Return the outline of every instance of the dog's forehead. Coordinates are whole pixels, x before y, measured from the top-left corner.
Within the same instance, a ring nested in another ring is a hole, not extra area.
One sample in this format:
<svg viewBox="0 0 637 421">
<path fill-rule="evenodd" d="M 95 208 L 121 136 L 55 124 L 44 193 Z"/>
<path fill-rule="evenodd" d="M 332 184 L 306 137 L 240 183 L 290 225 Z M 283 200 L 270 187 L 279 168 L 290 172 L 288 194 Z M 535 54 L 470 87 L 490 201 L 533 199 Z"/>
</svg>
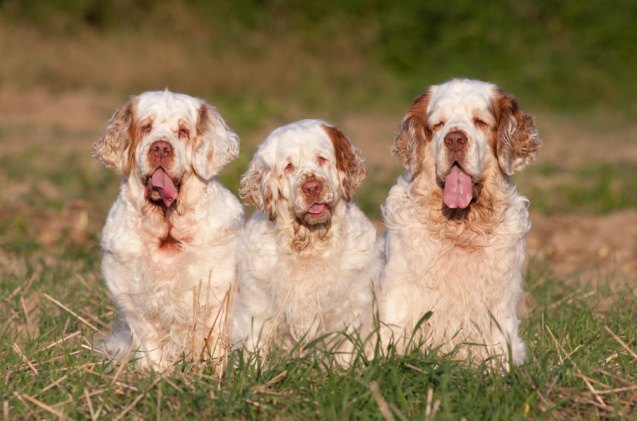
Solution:
<svg viewBox="0 0 637 421">
<path fill-rule="evenodd" d="M 326 123 L 320 120 L 303 120 L 280 127 L 273 131 L 268 137 L 264 143 L 263 155 L 268 155 L 275 163 L 290 157 L 294 157 L 298 159 L 302 159 L 306 158 L 313 159 L 315 152 L 322 152 L 328 154 L 333 154 L 333 144 L 323 127 Z"/>
<path fill-rule="evenodd" d="M 180 120 L 185 120 L 194 124 L 197 118 L 200 101 L 188 95 L 175 93 L 166 90 L 164 91 L 157 91 L 145 92 L 137 97 L 137 107 L 136 111 L 139 121 L 152 116 L 156 123 L 171 123 Z"/>
<path fill-rule="evenodd" d="M 448 118 L 454 115 L 465 116 L 470 116 L 478 110 L 488 110 L 491 106 L 491 100 L 494 94 L 495 86 L 490 83 L 472 80 L 460 79 L 456 79 L 434 87 L 433 92 L 428 108 L 427 113 L 430 118 Z"/>
</svg>

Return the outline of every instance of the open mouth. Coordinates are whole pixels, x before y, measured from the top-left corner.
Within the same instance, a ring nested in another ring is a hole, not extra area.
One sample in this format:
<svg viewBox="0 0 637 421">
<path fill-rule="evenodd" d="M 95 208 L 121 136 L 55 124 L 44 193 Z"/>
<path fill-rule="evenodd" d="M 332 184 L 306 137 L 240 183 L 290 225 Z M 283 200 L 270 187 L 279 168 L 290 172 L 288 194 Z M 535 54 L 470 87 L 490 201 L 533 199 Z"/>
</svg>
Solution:
<svg viewBox="0 0 637 421">
<path fill-rule="evenodd" d="M 305 214 L 301 218 L 306 224 L 311 225 L 322 224 L 329 220 L 331 216 L 331 210 L 329 204 L 323 203 L 315 202 L 306 210 Z"/>
<path fill-rule="evenodd" d="M 467 208 L 473 199 L 473 182 L 470 176 L 462 169 L 460 165 L 456 161 L 453 165 L 450 171 L 447 175 L 444 181 L 443 200 L 444 204 L 449 208 L 454 209 L 458 208 L 463 209 Z"/>
<path fill-rule="evenodd" d="M 314 203 L 309 207 L 307 212 L 312 215 L 316 215 L 318 216 L 324 213 L 329 210 L 328 206 L 326 204 L 322 203 Z"/>
<path fill-rule="evenodd" d="M 151 176 L 147 178 L 146 182 L 147 198 L 152 202 L 163 203 L 167 209 L 174 203 L 178 196 L 179 192 L 179 182 L 172 179 L 162 167 L 158 167 Z"/>
</svg>

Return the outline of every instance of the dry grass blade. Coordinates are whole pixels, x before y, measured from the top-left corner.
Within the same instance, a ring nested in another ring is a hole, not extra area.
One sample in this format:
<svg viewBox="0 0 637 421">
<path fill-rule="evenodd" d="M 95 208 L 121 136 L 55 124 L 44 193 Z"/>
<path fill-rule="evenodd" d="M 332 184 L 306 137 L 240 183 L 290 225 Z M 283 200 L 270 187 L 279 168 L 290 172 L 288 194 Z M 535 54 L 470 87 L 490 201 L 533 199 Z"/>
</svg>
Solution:
<svg viewBox="0 0 637 421">
<path fill-rule="evenodd" d="M 633 358 L 637 360 L 637 354 L 607 326 L 605 325 L 604 327 L 607 332 L 629 353 Z"/>
<path fill-rule="evenodd" d="M 58 411 L 52 407 L 26 394 L 20 394 L 18 396 L 27 400 L 39 407 L 63 420 L 66 420 L 67 418 L 64 414 Z"/>
<path fill-rule="evenodd" d="M 57 300 L 45 293 L 44 292 L 44 297 L 48 299 L 50 301 L 57 305 L 75 317 L 87 326 L 97 332 L 99 329 L 82 317 Z"/>
<path fill-rule="evenodd" d="M 38 375 L 39 373 L 35 366 L 32 364 L 23 352 L 17 343 L 13 342 L 13 348 L 14 350 L 25 362 L 34 373 L 34 374 Z"/>
<path fill-rule="evenodd" d="M 8 421 L 10 418 L 10 411 L 9 402 L 8 400 L 4 400 L 3 403 L 3 421 Z"/>
<path fill-rule="evenodd" d="M 433 420 L 440 407 L 440 399 L 433 402 L 433 396 L 434 392 L 432 388 L 429 388 L 427 394 L 425 413 L 425 420 Z M 434 403 L 432 407 L 432 402 Z"/>
<path fill-rule="evenodd" d="M 124 356 L 119 362 L 119 366 L 115 374 L 111 383 L 111 385 L 114 385 L 126 367 L 128 361 L 131 353 L 132 351 L 132 347 L 129 347 L 129 348 Z"/>
<path fill-rule="evenodd" d="M 608 407 L 597 391 L 589 380 L 587 376 L 584 375 L 582 371 L 571 357 L 571 356 L 575 351 L 569 354 L 566 353 L 566 352 L 559 343 L 548 326 L 546 324 L 546 329 L 550 334 L 553 339 L 556 346 L 560 352 L 566 356 L 565 359 L 570 361 L 575 369 L 577 370 L 580 376 L 587 386 L 601 407 L 605 409 Z"/>
<path fill-rule="evenodd" d="M 77 336 L 81 334 L 81 332 L 80 331 L 76 331 L 58 340 L 53 342 L 48 345 L 37 350 L 37 353 L 47 350 L 54 347 L 59 344 L 64 342 Z"/>
<path fill-rule="evenodd" d="M 95 420 L 97 419 L 92 403 L 88 389 L 89 388 L 85 388 L 83 392 L 85 397 L 91 418 L 91 420 Z"/>
<path fill-rule="evenodd" d="M 44 388 L 35 395 L 33 396 L 37 396 L 45 392 L 54 387 L 62 382 L 67 378 L 68 378 L 68 374 L 65 374 L 65 375 L 59 378 Z"/>
<path fill-rule="evenodd" d="M 118 416 L 113 419 L 113 421 L 117 421 L 123 418 L 126 414 L 132 410 L 135 406 L 157 383 L 163 379 L 163 377 L 158 377 L 151 385 L 147 390 L 143 392 L 135 398 L 135 400 L 124 409 Z"/>
<path fill-rule="evenodd" d="M 286 369 L 271 379 L 269 381 L 262 385 L 257 385 L 252 388 L 252 392 L 255 393 L 268 393 L 270 388 L 281 380 L 286 377 L 288 373 Z"/>
<path fill-rule="evenodd" d="M 263 356 L 267 355 L 267 352 L 271 344 L 274 339 L 274 333 L 277 328 L 278 322 L 290 297 L 292 292 L 292 288 L 290 288 L 279 308 L 273 320 L 271 327 L 268 332 L 266 339 L 263 346 Z M 261 334 L 261 332 L 258 333 Z"/>
<path fill-rule="evenodd" d="M 387 421 L 395 421 L 395 417 L 393 415 L 387 402 L 383 396 L 380 390 L 377 382 L 373 381 L 369 383 L 369 387 L 371 391 L 373 397 L 376 402 L 383 417 Z"/>
</svg>

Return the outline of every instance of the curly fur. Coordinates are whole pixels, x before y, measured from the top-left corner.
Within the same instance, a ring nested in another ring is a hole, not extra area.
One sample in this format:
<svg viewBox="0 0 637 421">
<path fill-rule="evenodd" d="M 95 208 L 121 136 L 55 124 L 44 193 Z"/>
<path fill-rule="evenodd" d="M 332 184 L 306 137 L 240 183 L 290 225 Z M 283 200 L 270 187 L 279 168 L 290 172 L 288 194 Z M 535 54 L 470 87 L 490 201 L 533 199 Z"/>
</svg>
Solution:
<svg viewBox="0 0 637 421">
<path fill-rule="evenodd" d="M 235 249 L 236 237 L 243 220 L 243 211 L 237 199 L 217 182 L 214 175 L 238 154 L 238 137 L 227 126 L 215 109 L 200 99 L 165 91 L 161 92 L 147 92 L 133 98 L 116 112 L 93 149 L 96 157 L 108 167 L 114 168 L 123 175 L 118 197 L 108 215 L 101 239 L 103 252 L 102 273 L 118 309 L 120 321 L 115 324 L 111 335 L 103 339 L 106 350 L 122 359 L 129 351 L 137 360 L 138 366 L 164 370 L 181 358 L 194 361 L 223 357 L 227 349 L 227 308 L 235 275 Z M 148 180 L 159 166 L 175 183 L 178 193 L 176 200 L 169 205 L 155 198 Z M 163 158 L 152 157 L 151 148 L 158 140 L 170 146 L 175 153 Z"/>
<path fill-rule="evenodd" d="M 245 346 L 251 350 L 264 352 L 271 343 L 288 350 L 300 340 L 310 341 L 326 333 L 347 331 L 367 335 L 371 328 L 374 290 L 380 271 L 380 248 L 376 247 L 375 227 L 350 200 L 354 191 L 364 180 L 365 172 L 360 154 L 337 128 L 319 120 L 303 120 L 277 129 L 261 144 L 241 182 L 241 195 L 247 204 L 255 205 L 257 210 L 240 235 L 238 250 L 238 291 L 233 312 L 231 336 L 235 346 Z M 322 183 L 321 194 L 309 199 L 303 192 L 303 184 L 309 180 Z M 307 210 L 319 202 L 325 204 L 324 215 L 316 217 Z M 346 351 L 348 345 L 343 345 L 338 351 Z"/>
<path fill-rule="evenodd" d="M 514 99 L 492 84 L 469 80 L 453 80 L 441 85 L 433 86 L 411 106 L 395 139 L 393 150 L 406 168 L 382 206 L 383 217 L 387 228 L 385 236 L 386 264 L 382 279 L 381 319 L 386 325 L 383 334 L 385 342 L 393 341 L 404 351 L 416 324 L 425 313 L 433 312 L 416 333 L 427 347 L 458 352 L 458 356 L 479 362 L 495 356 L 494 361 L 508 361 L 509 349 L 512 363 L 522 363 L 525 355 L 524 344 L 518 333 L 517 305 L 522 292 L 525 251 L 524 238 L 530 227 L 527 199 L 517 193 L 509 175 L 533 160 L 540 142 L 532 117 L 520 111 Z M 471 203 L 465 208 L 448 208 L 443 201 L 443 188 L 451 168 L 457 164 L 472 179 L 473 187 Z M 444 139 L 453 131 L 466 134 L 467 144 L 453 155 Z"/>
</svg>

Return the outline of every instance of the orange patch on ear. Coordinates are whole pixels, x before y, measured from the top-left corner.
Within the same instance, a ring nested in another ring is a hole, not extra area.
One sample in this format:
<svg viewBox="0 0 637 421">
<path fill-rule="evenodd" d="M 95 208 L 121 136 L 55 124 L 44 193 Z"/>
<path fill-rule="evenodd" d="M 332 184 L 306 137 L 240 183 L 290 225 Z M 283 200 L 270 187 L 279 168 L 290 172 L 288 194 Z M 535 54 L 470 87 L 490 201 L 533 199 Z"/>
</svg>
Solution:
<svg viewBox="0 0 637 421">
<path fill-rule="evenodd" d="M 424 151 L 425 145 L 431 138 L 431 132 L 426 122 L 427 110 L 431 96 L 430 90 L 429 90 L 415 100 L 402 121 L 399 131 L 395 136 L 391 151 L 394 156 L 398 157 L 405 168 L 411 169 L 414 177 L 422 171 L 422 162 L 424 158 Z"/>
<path fill-rule="evenodd" d="M 362 183 L 366 176 L 366 171 L 363 164 L 363 160 L 344 133 L 338 127 L 323 124 L 322 126 L 331 140 L 334 148 L 336 160 L 336 166 L 338 170 L 346 175 L 342 181 L 342 187 L 345 201 L 350 201 L 354 192 Z"/>
<path fill-rule="evenodd" d="M 534 159 L 541 142 L 539 134 L 535 124 L 535 120 L 533 116 L 520 110 L 519 106 L 516 100 L 501 90 L 497 90 L 493 108 L 497 123 L 496 154 L 502 170 L 509 175 L 523 168 Z"/>
<path fill-rule="evenodd" d="M 127 161 L 123 171 L 125 176 L 129 176 L 136 164 L 135 153 L 141 139 L 141 126 L 140 122 L 136 122 L 133 110 L 131 110 L 131 124 L 129 124 L 128 131 L 129 143 L 127 147 Z"/>
<path fill-rule="evenodd" d="M 133 138 L 131 130 L 133 125 L 134 117 L 135 98 L 134 97 L 115 112 L 109 121 L 102 135 L 93 145 L 93 155 L 97 158 L 107 167 L 116 169 L 128 176 L 128 158 L 126 150 L 130 147 L 129 142 Z"/>
</svg>

